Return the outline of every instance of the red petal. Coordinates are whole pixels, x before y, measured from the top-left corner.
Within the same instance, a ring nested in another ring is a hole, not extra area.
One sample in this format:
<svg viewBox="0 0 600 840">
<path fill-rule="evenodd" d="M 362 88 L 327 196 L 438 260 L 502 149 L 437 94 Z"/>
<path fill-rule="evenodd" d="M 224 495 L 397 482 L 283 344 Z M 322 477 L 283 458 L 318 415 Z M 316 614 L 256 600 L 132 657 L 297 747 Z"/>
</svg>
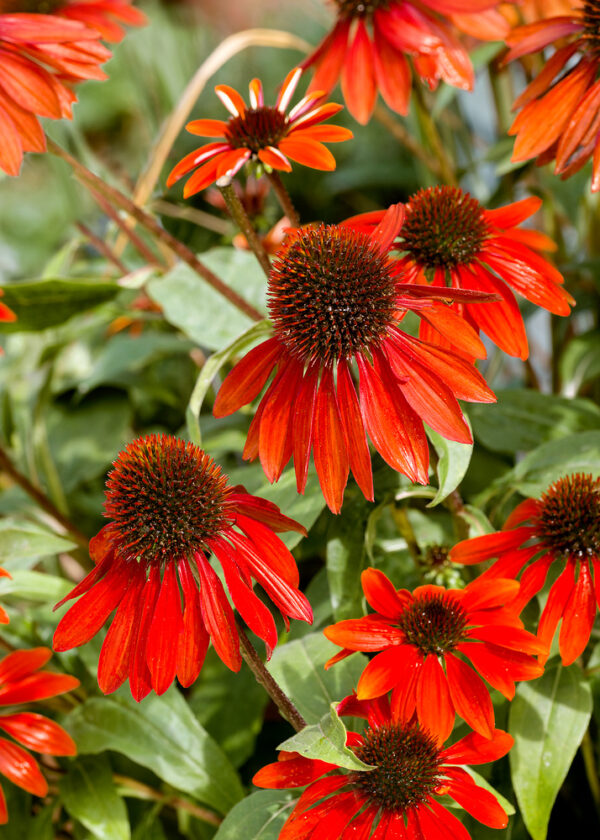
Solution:
<svg viewBox="0 0 600 840">
<path fill-rule="evenodd" d="M 398 619 L 404 610 L 408 602 L 412 601 L 410 594 L 399 594 L 387 576 L 380 570 L 369 568 L 362 572 L 361 577 L 362 586 L 367 602 L 375 611 L 388 617 Z"/>
<path fill-rule="evenodd" d="M 448 653 L 444 657 L 450 693 L 457 714 L 465 720 L 473 729 L 486 737 L 491 737 L 494 729 L 494 711 L 489 694 L 484 684 L 474 670 L 452 654 Z"/>
<path fill-rule="evenodd" d="M 297 487 L 297 491 L 303 495 L 305 489 L 308 473 L 313 436 L 315 406 L 318 377 L 318 370 L 315 366 L 306 371 L 296 393 L 293 429 L 293 453 Z"/>
<path fill-rule="evenodd" d="M 47 782 L 41 772 L 37 763 L 32 756 L 20 747 L 0 737 L 0 774 L 5 776 L 12 782 L 28 792 L 38 796 L 45 796 L 48 790 Z"/>
<path fill-rule="evenodd" d="M 547 601 L 539 621 L 537 634 L 539 639 L 545 646 L 549 650 L 558 622 L 563 615 L 575 584 L 573 562 L 567 562 L 566 567 L 550 589 Z M 545 663 L 547 657 L 540 656 L 540 662 Z"/>
<path fill-rule="evenodd" d="M 361 415 L 359 402 L 354 383 L 345 360 L 340 358 L 337 369 L 337 400 L 349 458 L 349 465 L 355 479 L 366 499 L 370 501 L 374 501 L 371 461 L 368 445 Z"/>
<path fill-rule="evenodd" d="M 326 146 L 308 136 L 302 136 L 299 132 L 287 137 L 286 137 L 279 142 L 279 148 L 283 154 L 292 160 L 303 165 L 316 169 L 326 171 L 333 171 L 336 167 L 335 158 Z"/>
<path fill-rule="evenodd" d="M 403 681 L 405 672 L 409 671 L 416 666 L 421 667 L 422 657 L 415 647 L 411 645 L 400 645 L 388 649 L 376 655 L 368 664 L 361 675 L 357 688 L 357 695 L 360 700 L 378 697 L 385 694 L 397 684 Z"/>
<path fill-rule="evenodd" d="M 210 119 L 200 119 L 189 122 L 186 126 L 186 130 L 194 135 L 206 137 L 224 137 L 227 124 L 225 121 Z"/>
<path fill-rule="evenodd" d="M 565 608 L 559 638 L 559 647 L 563 665 L 567 666 L 571 664 L 581 655 L 589 640 L 596 613 L 596 607 L 593 584 L 589 568 L 588 560 L 580 561 L 578 577 Z"/>
<path fill-rule="evenodd" d="M 514 744 L 514 738 L 508 733 L 494 728 L 491 737 L 485 737 L 475 732 L 472 732 L 440 753 L 440 759 L 444 764 L 459 765 L 478 765 L 497 760 L 507 754 Z"/>
<path fill-rule="evenodd" d="M 471 629 L 467 632 L 470 638 L 477 639 L 486 642 L 491 642 L 505 648 L 531 654 L 538 653 L 544 653 L 546 649 L 545 645 L 532 634 L 527 631 L 514 627 L 490 625 Z"/>
<path fill-rule="evenodd" d="M 280 367 L 270 389 L 265 396 L 259 431 L 259 455 L 262 467 L 268 480 L 272 483 L 278 480 L 291 454 L 288 450 L 289 429 L 292 418 L 293 398 L 302 375 L 302 366 L 294 360 L 288 360 Z"/>
<path fill-rule="evenodd" d="M 402 644 L 405 638 L 404 633 L 397 628 L 390 625 L 387 620 L 377 616 L 368 616 L 364 618 L 344 620 L 324 628 L 323 633 L 329 640 L 343 648 L 355 651 L 373 652 L 381 650 L 390 646 Z"/>
<path fill-rule="evenodd" d="M 508 823 L 508 816 L 494 795 L 489 791 L 477 785 L 466 772 L 457 770 L 450 771 L 452 781 L 448 788 L 448 794 L 474 818 L 485 825 L 494 828 L 505 828 Z M 460 779 L 455 776 L 460 775 Z"/>
<path fill-rule="evenodd" d="M 246 493 L 242 485 L 237 485 L 228 497 L 229 502 L 235 502 L 235 507 L 238 512 L 249 518 L 267 525 L 270 530 L 277 532 L 295 531 L 306 537 L 307 532 L 305 527 L 295 520 L 282 514 L 277 505 L 265 499 Z"/>
<path fill-rule="evenodd" d="M 176 675 L 178 641 L 183 624 L 180 592 L 175 564 L 172 560 L 166 564 L 146 643 L 146 659 L 151 676 L 152 687 L 158 695 L 162 694 L 170 687 Z"/>
<path fill-rule="evenodd" d="M 436 655 L 427 655 L 425 659 L 418 680 L 416 696 L 416 706 L 418 719 L 423 727 L 436 737 L 440 745 L 448 738 L 453 729 L 455 714 L 446 676 Z"/>
<path fill-rule="evenodd" d="M 374 24 L 374 65 L 378 89 L 388 106 L 394 111 L 404 116 L 408 114 L 409 103 L 411 90 L 411 74 L 408 62 L 403 54 L 392 47 L 385 36 L 385 29 L 378 24 L 379 18 L 376 14 L 373 18 Z"/>
<path fill-rule="evenodd" d="M 478 578 L 470 583 L 462 590 L 461 605 L 469 611 L 489 609 L 500 606 L 512 600 L 519 591 L 519 585 L 517 581 L 509 579 L 496 578 L 492 581 Z"/>
<path fill-rule="evenodd" d="M 451 562 L 470 565 L 500 556 L 508 550 L 518 548 L 534 534 L 534 529 L 527 526 L 465 540 L 459 543 L 450 551 L 449 556 Z"/>
<path fill-rule="evenodd" d="M 52 655 L 52 651 L 48 648 L 44 647 L 39 647 L 31 649 L 15 651 L 6 655 L 0 663 L 0 686 L 18 681 L 30 675 L 48 662 Z"/>
<path fill-rule="evenodd" d="M 336 765 L 303 757 L 296 757 L 270 764 L 264 767 L 253 776 L 252 783 L 258 787 L 273 789 L 282 789 L 298 787 L 302 787 L 314 781 L 336 767 Z"/>
<path fill-rule="evenodd" d="M 140 596 L 140 615 L 138 622 L 137 642 L 131 657 L 129 676 L 130 687 L 133 698 L 138 702 L 151 691 L 151 678 L 146 657 L 146 649 L 148 634 L 155 612 L 156 603 L 159 593 L 161 581 L 160 576 L 160 569 L 158 565 L 152 565 L 143 591 Z"/>
<path fill-rule="evenodd" d="M 183 622 L 177 648 L 176 667 L 177 677 L 182 686 L 187 687 L 191 685 L 199 675 L 206 653 L 210 639 L 202 620 L 199 592 L 187 560 L 183 559 L 178 562 L 178 573 L 183 593 L 184 603 Z"/>
<path fill-rule="evenodd" d="M 0 727 L 24 746 L 41 753 L 51 755 L 75 755 L 77 751 L 76 745 L 72 738 L 59 725 L 40 714 L 27 712 L 17 714 L 0 716 Z"/>
<path fill-rule="evenodd" d="M 377 94 L 373 49 L 363 18 L 358 17 L 355 35 L 342 68 L 341 82 L 343 95 L 350 113 L 362 124 L 366 124 L 369 120 L 374 107 Z"/>
<path fill-rule="evenodd" d="M 316 397 L 314 423 L 313 446 L 313 456 L 321 488 L 327 505 L 333 513 L 338 513 L 342 506 L 344 491 L 347 481 L 349 469 L 349 460 L 334 387 L 332 370 L 328 367 L 323 370 Z"/>
<path fill-rule="evenodd" d="M 449 811 L 432 798 L 428 798 L 427 803 L 431 809 L 421 806 L 414 810 L 421 832 L 421 837 L 433 840 L 471 840 L 470 834 L 462 823 Z"/>
<path fill-rule="evenodd" d="M 243 516 L 239 515 L 236 520 L 236 525 L 242 530 L 255 546 L 257 552 L 269 561 L 274 570 L 292 586 L 297 588 L 299 581 L 299 573 L 295 559 L 287 547 L 267 526 Z"/>
<path fill-rule="evenodd" d="M 131 658 L 136 646 L 139 623 L 139 608 L 146 577 L 143 567 L 135 566 L 130 586 L 119 606 L 103 643 L 98 664 L 98 681 L 101 691 L 105 694 L 113 693 L 129 676 Z"/>
<path fill-rule="evenodd" d="M 217 654 L 230 670 L 238 672 L 241 667 L 241 656 L 239 650 L 239 638 L 235 623 L 233 611 L 225 595 L 222 585 L 213 569 L 203 556 L 197 554 L 196 559 L 201 583 L 200 600 L 203 620 Z"/>
</svg>

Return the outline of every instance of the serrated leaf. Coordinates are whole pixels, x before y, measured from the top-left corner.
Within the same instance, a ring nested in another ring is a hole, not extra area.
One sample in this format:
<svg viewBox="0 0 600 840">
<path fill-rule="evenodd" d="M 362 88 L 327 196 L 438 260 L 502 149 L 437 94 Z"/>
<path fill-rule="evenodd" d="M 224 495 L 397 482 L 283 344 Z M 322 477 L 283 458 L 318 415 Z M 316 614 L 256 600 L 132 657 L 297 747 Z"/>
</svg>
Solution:
<svg viewBox="0 0 600 840">
<path fill-rule="evenodd" d="M 0 565 L 6 564 L 9 570 L 25 558 L 46 556 L 67 551 L 75 547 L 75 543 L 66 538 L 58 536 L 48 529 L 31 521 L 14 517 L 8 517 L 0 520 Z"/>
<path fill-rule="evenodd" d="M 509 754 L 513 784 L 523 819 L 534 840 L 545 840 L 552 808 L 558 793 L 589 724 L 592 708 L 591 690 L 577 665 L 563 667 L 559 661 L 548 667 L 542 678 L 519 685 L 509 713 L 509 731 L 515 739 L 515 744 Z"/>
<path fill-rule="evenodd" d="M 67 774 L 61 778 L 59 787 L 61 796 L 66 808 L 72 816 L 84 825 L 98 840 L 130 840 L 131 832 L 126 808 L 123 799 L 118 795 L 113 780 L 110 765 L 105 755 L 81 757 L 70 764 Z"/>
<path fill-rule="evenodd" d="M 373 767 L 361 761 L 346 745 L 347 732 L 344 723 L 338 716 L 336 710 L 336 703 L 331 703 L 329 714 L 324 715 L 318 723 L 306 727 L 296 734 L 280 744 L 276 749 L 291 752 L 296 752 L 305 757 L 331 763 L 350 770 L 359 771 L 370 771 Z"/>
<path fill-rule="evenodd" d="M 598 428 L 600 424 L 600 408 L 590 401 L 582 399 L 571 399 L 524 389 L 497 390 L 498 403 L 468 406 L 475 437 L 491 451 L 513 454 L 517 452 L 528 452 L 545 442 L 561 438 L 569 434 Z"/>
<path fill-rule="evenodd" d="M 447 440 L 430 428 L 426 427 L 427 435 L 432 442 L 438 456 L 436 471 L 438 480 L 438 489 L 432 501 L 428 503 L 427 507 L 434 507 L 443 501 L 449 494 L 453 492 L 463 479 L 467 471 L 473 450 L 473 444 L 464 444 Z"/>
<path fill-rule="evenodd" d="M 271 840 L 277 840 L 283 826 L 296 802 L 293 792 L 282 790 L 261 790 L 253 793 L 235 806 L 227 815 L 215 835 L 214 840 Z"/>
<path fill-rule="evenodd" d="M 356 654 L 338 663 L 328 671 L 324 671 L 324 663 L 340 650 L 320 633 L 313 633 L 304 637 L 280 646 L 275 651 L 268 667 L 273 676 L 282 688 L 290 697 L 308 724 L 317 723 L 328 712 L 332 702 L 338 702 L 352 693 L 367 662 L 366 657 L 362 654 Z"/>
<path fill-rule="evenodd" d="M 53 279 L 10 284 L 3 287 L 3 303 L 13 310 L 17 317 L 15 322 L 0 322 L 0 332 L 10 332 L 38 331 L 60 325 L 71 317 L 112 299 L 122 290 L 118 284 L 96 281 L 85 282 L 81 280 Z"/>
<path fill-rule="evenodd" d="M 178 264 L 162 278 L 152 279 L 147 286 L 148 293 L 162 308 L 166 319 L 202 347 L 217 350 L 232 341 L 252 325 L 251 319 L 218 293 L 190 268 L 184 264 Z M 266 313 L 266 285 L 265 276 L 253 253 L 228 247 L 217 247 L 200 255 L 202 262 L 230 287 L 240 294 L 260 311 Z"/>
<path fill-rule="evenodd" d="M 90 699 L 72 712 L 65 722 L 65 726 L 77 743 L 80 755 L 101 753 L 108 749 L 122 753 L 135 762 L 150 769 L 161 778 L 176 788 L 190 794 L 220 812 L 225 813 L 244 795 L 238 775 L 220 748 L 206 732 L 194 716 L 181 695 L 172 687 L 167 693 L 161 696 L 151 695 L 139 703 L 122 693 L 107 697 Z"/>
</svg>

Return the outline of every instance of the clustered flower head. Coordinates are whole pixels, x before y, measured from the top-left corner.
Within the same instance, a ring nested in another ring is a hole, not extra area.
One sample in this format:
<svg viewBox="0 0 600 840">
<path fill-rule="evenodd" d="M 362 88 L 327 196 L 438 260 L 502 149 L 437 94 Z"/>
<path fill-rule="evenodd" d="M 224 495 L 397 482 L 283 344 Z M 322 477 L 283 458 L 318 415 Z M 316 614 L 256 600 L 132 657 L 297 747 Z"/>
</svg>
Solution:
<svg viewBox="0 0 600 840">
<path fill-rule="evenodd" d="M 480 765 L 499 759 L 510 750 L 513 738 L 502 730 L 494 730 L 488 739 L 474 732 L 448 747 L 419 724 L 406 716 L 386 698 L 360 703 L 351 697 L 339 704 L 338 713 L 367 718 L 368 726 L 362 735 L 351 731 L 347 735 L 347 745 L 359 759 L 374 769 L 363 771 L 348 771 L 335 764 L 303 757 L 294 753 L 280 752 L 278 762 L 263 767 L 253 778 L 254 785 L 266 788 L 305 788 L 279 835 L 279 840 L 359 838 L 422 840 L 445 840 L 450 837 L 468 840 L 469 834 L 459 820 L 435 797 L 450 797 L 482 824 L 495 828 L 504 828 L 509 820 L 493 794 L 477 785 L 466 771 L 464 765 Z"/>
<path fill-rule="evenodd" d="M 265 105 L 262 83 L 254 78 L 249 85 L 250 108 L 238 92 L 226 85 L 218 85 L 214 90 L 231 115 L 227 121 L 208 119 L 195 120 L 187 124 L 186 129 L 194 135 L 221 138 L 190 153 L 175 166 L 167 180 L 167 186 L 171 186 L 183 176 L 196 169 L 184 187 L 184 197 L 190 197 L 224 176 L 233 176 L 249 161 L 257 162 L 271 169 L 290 172 L 292 161 L 320 170 L 335 170 L 335 159 L 324 143 L 346 141 L 353 136 L 351 131 L 340 126 L 320 124 L 343 109 L 341 105 L 326 103 L 323 91 L 314 91 L 308 94 L 286 113 L 302 72 L 301 68 L 294 68 L 287 76 L 280 90 L 275 106 Z"/>
<path fill-rule="evenodd" d="M 477 292 L 420 288 L 404 284 L 398 264 L 389 258 L 389 250 L 401 227 L 405 212 L 401 205 L 393 205 L 369 235 L 345 225 L 323 225 L 301 229 L 290 235 L 276 258 L 268 279 L 268 304 L 274 335 L 249 352 L 228 374 L 215 400 L 214 413 L 218 418 L 229 415 L 258 396 L 273 373 L 274 377 L 261 400 L 248 434 L 243 457 L 251 459 L 258 457 L 270 482 L 278 480 L 289 459 L 293 459 L 299 493 L 305 490 L 311 452 L 326 502 L 332 511 L 339 512 L 350 470 L 367 499 L 373 500 L 372 474 L 367 435 L 385 462 L 417 483 L 428 483 L 429 452 L 423 422 L 450 440 L 471 443 L 472 437 L 457 400 L 491 402 L 496 399 L 477 370 L 464 356 L 485 357 L 484 347 L 471 327 L 440 300 L 477 298 Z M 454 344 L 457 353 L 415 338 L 400 328 L 399 323 L 406 312 L 411 310 Z"/>
<path fill-rule="evenodd" d="M 210 561 L 211 554 L 218 560 L 230 595 L 241 617 L 255 634 L 265 642 L 269 654 L 277 643 L 277 629 L 271 612 L 253 591 L 252 579 L 257 581 L 280 611 L 287 625 L 289 617 L 312 622 L 312 611 L 306 598 L 298 589 L 298 573 L 294 558 L 275 533 L 290 530 L 306 533 L 302 525 L 283 515 L 275 505 L 245 492 L 243 487 L 229 487 L 225 474 L 200 447 L 166 435 L 150 435 L 132 442 L 118 457 L 107 481 L 105 515 L 111 520 L 92 541 L 89 549 L 96 566 L 57 606 L 72 598 L 80 598 L 59 621 L 53 640 L 54 650 L 64 651 L 88 642 L 117 610 L 101 649 L 98 671 L 99 688 L 109 694 L 128 679 L 135 700 L 143 699 L 151 690 L 162 695 L 177 677 L 182 686 L 191 685 L 199 675 L 210 640 L 223 663 L 236 672 L 241 666 L 238 629 L 224 587 Z"/>
<path fill-rule="evenodd" d="M 580 656 L 589 640 L 596 613 L 596 605 L 600 606 L 600 477 L 579 473 L 563 477 L 554 482 L 539 499 L 527 499 L 518 505 L 506 521 L 502 531 L 461 542 L 452 549 L 450 556 L 454 562 L 470 565 L 494 558 L 499 558 L 479 578 L 494 583 L 500 578 L 514 578 L 522 572 L 520 579 L 521 587 L 514 605 L 519 611 L 541 590 L 552 567 L 563 569 L 552 585 L 539 621 L 537 636 L 548 651 L 560 620 L 559 646 L 563 664 L 568 666 Z"/>
<path fill-rule="evenodd" d="M 8 654 L 0 662 L 0 707 L 7 708 L 8 712 L 0 711 L 0 729 L 13 740 L 0 736 L 0 773 L 15 785 L 37 796 L 45 796 L 48 791 L 48 784 L 37 763 L 26 749 L 52 756 L 71 756 L 76 754 L 76 744 L 64 729 L 53 721 L 37 713 L 20 710 L 20 706 L 60 695 L 79 686 L 79 680 L 72 676 L 39 669 L 47 663 L 53 653 L 48 648 L 40 647 L 29 650 L 19 650 Z M 0 785 L 0 825 L 8 822 L 8 813 L 3 791 Z"/>
<path fill-rule="evenodd" d="M 410 197 L 405 207 L 405 221 L 392 246 L 398 253 L 398 270 L 402 271 L 405 282 L 485 292 L 500 298 L 484 303 L 454 303 L 460 315 L 477 330 L 481 330 L 506 353 L 526 360 L 529 350 L 523 319 L 511 288 L 531 302 L 557 315 L 568 315 L 574 300 L 564 288 L 562 274 L 539 252 L 556 250 L 555 242 L 541 232 L 519 226 L 541 208 L 541 199 L 532 197 L 492 210 L 487 210 L 474 198 L 457 187 L 439 186 L 421 190 Z M 367 232 L 380 223 L 385 211 L 376 211 L 351 218 L 345 223 Z M 420 336 L 431 341 L 440 341 L 427 322 L 422 322 Z"/>
<path fill-rule="evenodd" d="M 408 112 L 412 81 L 411 64 L 413 72 L 433 90 L 441 81 L 464 90 L 471 90 L 474 80 L 474 71 L 467 51 L 457 36 L 456 28 L 485 40 L 499 40 L 509 31 L 507 21 L 498 11 L 499 0 L 425 0 L 414 2 L 403 0 L 332 0 L 337 16 L 334 28 L 301 66 L 316 71 L 310 88 L 329 92 L 340 78 L 346 105 L 353 116 L 361 123 L 367 123 L 373 111 L 378 91 L 392 110 L 404 115 Z"/>
</svg>

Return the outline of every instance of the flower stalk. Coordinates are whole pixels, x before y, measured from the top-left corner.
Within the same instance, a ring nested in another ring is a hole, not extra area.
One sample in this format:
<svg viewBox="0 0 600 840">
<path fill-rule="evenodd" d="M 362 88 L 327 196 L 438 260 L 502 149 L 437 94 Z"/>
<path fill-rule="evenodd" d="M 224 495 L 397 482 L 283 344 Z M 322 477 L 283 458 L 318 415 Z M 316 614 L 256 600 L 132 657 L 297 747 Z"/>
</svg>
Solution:
<svg viewBox="0 0 600 840">
<path fill-rule="evenodd" d="M 245 237 L 249 246 L 255 255 L 264 272 L 268 277 L 271 267 L 270 260 L 252 223 L 250 218 L 232 185 L 232 178 L 225 176 L 217 180 L 216 185 L 220 191 L 229 213 L 231 217 L 237 225 Z"/>
</svg>

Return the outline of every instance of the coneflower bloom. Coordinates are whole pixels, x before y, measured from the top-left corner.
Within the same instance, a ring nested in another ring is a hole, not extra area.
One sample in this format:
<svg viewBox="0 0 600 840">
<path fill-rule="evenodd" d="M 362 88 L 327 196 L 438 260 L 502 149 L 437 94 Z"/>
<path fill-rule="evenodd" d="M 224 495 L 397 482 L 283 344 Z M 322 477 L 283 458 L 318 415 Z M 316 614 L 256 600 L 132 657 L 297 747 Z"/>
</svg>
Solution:
<svg viewBox="0 0 600 840">
<path fill-rule="evenodd" d="M 463 766 L 489 763 L 506 755 L 513 743 L 512 736 L 500 730 L 494 730 L 488 740 L 473 732 L 445 749 L 439 739 L 413 721 L 408 720 L 384 698 L 367 704 L 367 709 L 361 713 L 360 705 L 350 698 L 350 703 L 341 702 L 338 712 L 368 717 L 368 726 L 362 734 L 348 732 L 347 745 L 357 757 L 375 769 L 360 771 L 349 771 L 335 764 L 303 757 L 297 753 L 280 752 L 278 762 L 265 766 L 252 779 L 258 787 L 281 789 L 306 787 L 279 834 L 278 840 L 352 840 L 426 840 L 470 840 L 469 832 L 456 817 L 437 797 L 450 797 L 479 822 L 494 828 L 505 828 L 509 819 L 494 795 L 476 784 Z"/>
<path fill-rule="evenodd" d="M 102 79 L 107 78 L 99 66 L 112 55 L 99 41 L 100 33 L 77 21 L 71 21 L 52 15 L 24 14 L 0 14 L 0 136 L 0 168 L 10 175 L 18 175 L 24 151 L 43 152 L 46 147 L 45 136 L 37 117 L 71 118 L 71 106 L 76 97 L 72 89 L 74 83 L 87 79 Z"/>
<path fill-rule="evenodd" d="M 531 654 L 545 653 L 545 646 L 532 634 L 524 630 L 517 612 L 507 607 L 519 591 L 518 582 L 500 577 L 492 581 L 473 581 L 463 589 L 448 589 L 433 585 L 419 586 L 412 594 L 407 590 L 396 590 L 390 580 L 379 570 L 367 569 L 362 575 L 362 584 L 366 599 L 375 612 L 363 618 L 346 620 L 328 627 L 323 631 L 328 639 L 344 649 L 327 664 L 331 665 L 355 651 L 377 652 L 361 675 L 357 689 L 358 700 L 377 697 L 392 691 L 392 704 L 402 707 L 407 718 L 415 714 L 423 727 L 445 741 L 452 730 L 456 713 L 481 735 L 491 737 L 494 727 L 494 712 L 488 689 L 481 677 L 510 700 L 515 696 L 515 680 L 529 680 L 540 676 L 544 670 Z"/>
<path fill-rule="evenodd" d="M 472 440 L 457 399 L 491 403 L 495 398 L 476 369 L 461 356 L 410 336 L 397 325 L 407 310 L 413 310 L 466 352 L 484 356 L 484 349 L 474 331 L 435 297 L 477 294 L 404 285 L 398 283 L 398 264 L 388 257 L 389 248 L 402 223 L 403 209 L 395 204 L 370 236 L 341 225 L 323 225 L 295 230 L 275 259 L 268 280 L 268 306 L 274 334 L 248 353 L 229 373 L 218 393 L 213 410 L 216 417 L 229 415 L 258 396 L 274 371 L 274 377 L 262 399 L 249 431 L 243 457 L 252 459 L 258 456 L 270 482 L 278 480 L 287 462 L 293 457 L 299 493 L 304 493 L 311 450 L 325 500 L 332 511 L 339 512 L 350 469 L 367 499 L 373 500 L 372 470 L 366 434 L 387 463 L 416 482 L 427 484 L 429 451 L 423 421 L 448 439 L 465 442 Z"/>
<path fill-rule="evenodd" d="M 511 607 L 519 611 L 541 590 L 551 567 L 556 564 L 562 571 L 551 587 L 539 622 L 537 634 L 544 648 L 548 651 L 560 619 L 559 647 L 563 665 L 569 665 L 581 655 L 589 640 L 596 613 L 596 605 L 600 606 L 600 478 L 578 473 L 558 479 L 539 499 L 527 499 L 517 506 L 499 533 L 486 535 L 461 542 L 451 550 L 450 559 L 457 563 L 472 564 L 499 558 L 480 578 L 493 583 L 499 578 L 513 578 L 521 574 L 519 595 Z"/>
<path fill-rule="evenodd" d="M 502 39 L 509 29 L 506 19 L 496 10 L 500 0 L 453 0 L 449 3 L 438 0 L 424 0 L 413 2 L 406 0 L 333 0 L 337 10 L 337 18 L 333 29 L 303 64 L 304 68 L 314 67 L 315 75 L 310 88 L 330 92 L 340 77 L 345 102 L 351 114 L 363 124 L 369 121 L 378 91 L 391 109 L 403 115 L 407 115 L 411 89 L 411 71 L 409 60 L 416 75 L 432 89 L 436 88 L 440 80 L 462 89 L 469 90 L 473 87 L 474 73 L 467 51 L 458 38 L 455 27 L 483 39 Z"/>
<path fill-rule="evenodd" d="M 568 315 L 573 299 L 563 287 L 564 280 L 561 274 L 540 252 L 554 250 L 557 246 L 542 232 L 518 227 L 539 209 L 542 203 L 540 198 L 532 197 L 492 210 L 487 210 L 472 196 L 455 187 L 442 186 L 423 189 L 411 196 L 406 206 L 406 218 L 394 247 L 401 252 L 400 265 L 408 282 L 496 293 L 501 300 L 477 305 L 467 303 L 455 305 L 459 312 L 474 328 L 483 331 L 494 343 L 508 354 L 525 359 L 528 355 L 528 345 L 523 319 L 511 288 L 531 302 L 557 315 Z M 384 211 L 376 211 L 349 219 L 347 223 L 366 231 L 381 221 Z M 428 326 L 422 325 L 421 338 L 435 339 Z"/>
<path fill-rule="evenodd" d="M 28 650 L 19 650 L 6 655 L 0 662 L 0 707 L 11 707 L 7 714 L 0 712 L 0 729 L 14 740 L 0 738 L 0 774 L 16 785 L 36 796 L 45 796 L 48 791 L 48 785 L 36 761 L 24 747 L 47 755 L 64 756 L 76 754 L 76 745 L 68 734 L 55 722 L 37 713 L 22 711 L 15 707 L 60 695 L 77 687 L 80 681 L 69 675 L 40 670 L 48 661 L 53 653 L 48 648 L 41 647 Z M 3 792 L 0 785 L 0 825 L 8 822 L 8 813 Z"/>
<path fill-rule="evenodd" d="M 506 62 L 554 46 L 554 52 L 544 65 L 538 76 L 528 85 L 515 102 L 513 108 L 520 111 L 509 131 L 516 139 L 512 160 L 517 162 L 535 158 L 540 165 L 555 161 L 555 172 L 565 178 L 580 170 L 588 160 L 593 159 L 592 192 L 600 189 L 600 0 L 586 0 L 571 9 L 569 14 L 550 17 L 513 29 L 505 40 L 510 48 Z"/>
<path fill-rule="evenodd" d="M 273 169 L 288 172 L 292 169 L 290 160 L 319 170 L 335 170 L 336 161 L 324 143 L 345 141 L 353 137 L 352 132 L 340 126 L 320 124 L 340 111 L 343 106 L 326 102 L 323 91 L 314 91 L 306 95 L 287 113 L 287 109 L 302 73 L 301 68 L 294 68 L 286 77 L 274 106 L 265 105 L 262 83 L 254 78 L 249 85 L 250 108 L 248 108 L 240 94 L 228 85 L 218 85 L 214 90 L 231 115 L 227 121 L 208 119 L 195 120 L 187 124 L 186 129 L 197 136 L 220 138 L 186 155 L 174 168 L 167 179 L 168 187 L 196 168 L 184 187 L 184 198 L 193 195 L 225 175 L 233 176 L 249 161 L 259 162 Z"/>
<path fill-rule="evenodd" d="M 199 447 L 166 435 L 151 435 L 131 442 L 115 461 L 106 486 L 105 515 L 111 520 L 90 543 L 90 553 L 97 566 L 61 602 L 81 596 L 62 618 L 54 634 L 54 650 L 62 651 L 84 644 L 95 635 L 116 608 L 116 612 L 102 646 L 98 669 L 99 686 L 105 694 L 116 690 L 128 677 L 133 697 L 138 701 L 152 690 L 162 695 L 176 678 L 186 687 L 198 677 L 210 638 L 218 655 L 231 670 L 238 671 L 241 665 L 238 634 L 234 614 L 220 579 L 208 559 L 214 554 L 221 567 L 226 587 L 241 617 L 255 634 L 264 640 L 269 654 L 278 641 L 275 623 L 271 612 L 253 591 L 252 578 L 258 582 L 288 622 L 288 617 L 312 622 L 312 610 L 298 587 L 298 571 L 292 555 L 274 532 L 293 530 L 306 534 L 302 525 L 283 515 L 274 504 L 246 493 L 242 487 L 230 487 L 219 467 Z"/>
</svg>

